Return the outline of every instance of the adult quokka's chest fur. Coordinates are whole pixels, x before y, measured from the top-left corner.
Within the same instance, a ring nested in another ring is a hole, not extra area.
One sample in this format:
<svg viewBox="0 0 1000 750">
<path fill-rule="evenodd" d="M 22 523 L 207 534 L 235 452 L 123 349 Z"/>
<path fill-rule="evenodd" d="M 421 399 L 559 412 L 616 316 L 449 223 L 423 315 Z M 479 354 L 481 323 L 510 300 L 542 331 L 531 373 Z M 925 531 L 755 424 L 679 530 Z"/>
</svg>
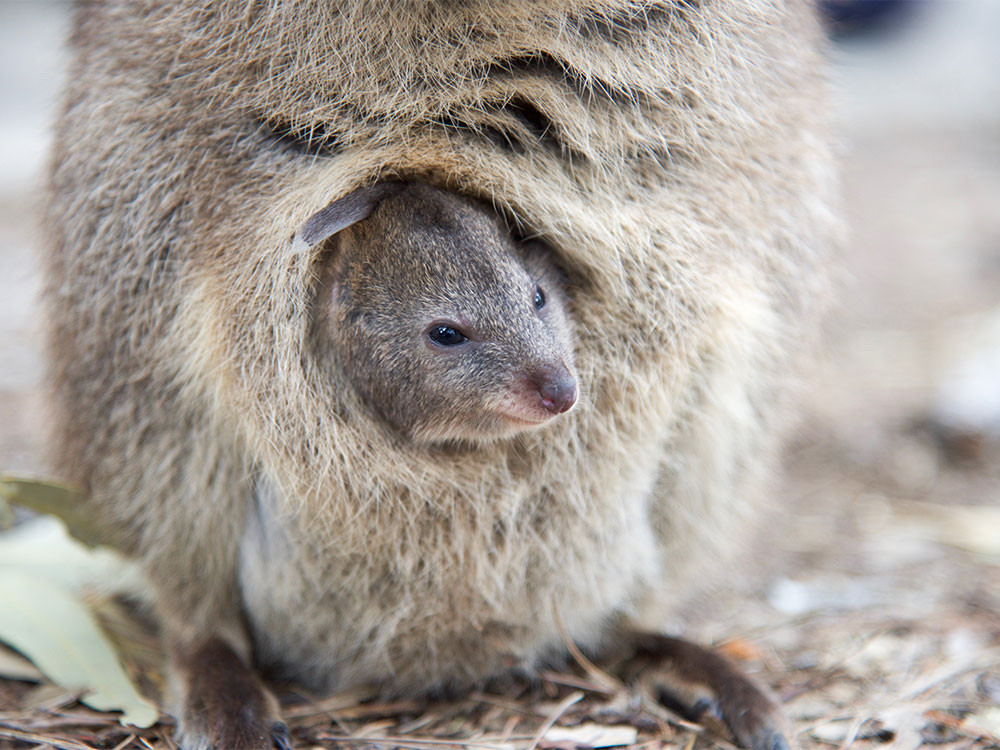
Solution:
<svg viewBox="0 0 1000 750">
<path fill-rule="evenodd" d="M 240 585 L 261 661 L 298 678 L 330 688 L 374 681 L 404 691 L 485 678 L 516 666 L 528 668 L 561 647 L 555 618 L 560 618 L 580 644 L 597 644 L 602 628 L 614 614 L 630 609 L 637 593 L 649 585 L 658 568 L 646 504 L 652 478 L 648 475 L 620 483 L 623 491 L 612 507 L 597 507 L 590 482 L 562 481 L 551 487 L 534 486 L 539 474 L 515 465 L 544 438 L 571 440 L 572 425 L 555 425 L 513 440 L 519 444 L 504 469 L 475 457 L 439 451 L 440 460 L 451 464 L 446 476 L 416 478 L 403 468 L 398 486 L 381 488 L 378 502 L 361 496 L 330 498 L 331 512 L 323 518 L 289 509 L 266 478 L 258 479 L 256 504 L 241 543 Z"/>
</svg>

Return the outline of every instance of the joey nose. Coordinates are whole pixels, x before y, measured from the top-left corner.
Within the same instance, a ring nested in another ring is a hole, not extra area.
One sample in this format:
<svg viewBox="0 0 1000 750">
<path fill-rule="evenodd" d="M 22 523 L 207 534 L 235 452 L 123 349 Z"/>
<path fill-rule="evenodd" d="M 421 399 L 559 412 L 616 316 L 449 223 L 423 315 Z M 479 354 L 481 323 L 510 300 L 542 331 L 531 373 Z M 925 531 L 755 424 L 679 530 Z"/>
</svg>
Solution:
<svg viewBox="0 0 1000 750">
<path fill-rule="evenodd" d="M 565 366 L 545 367 L 534 372 L 531 378 L 538 391 L 542 405 L 545 409 L 553 414 L 563 413 L 569 410 L 575 403 L 577 399 L 577 387 L 575 379 Z"/>
</svg>

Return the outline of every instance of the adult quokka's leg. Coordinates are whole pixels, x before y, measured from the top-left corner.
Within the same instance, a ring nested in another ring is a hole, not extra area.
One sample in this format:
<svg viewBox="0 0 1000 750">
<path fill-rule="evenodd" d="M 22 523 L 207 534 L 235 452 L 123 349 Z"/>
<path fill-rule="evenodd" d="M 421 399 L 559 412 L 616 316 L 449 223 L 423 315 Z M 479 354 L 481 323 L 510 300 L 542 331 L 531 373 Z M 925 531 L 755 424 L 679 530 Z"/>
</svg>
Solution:
<svg viewBox="0 0 1000 750">
<path fill-rule="evenodd" d="M 176 503 L 172 520 L 187 514 L 184 526 L 162 526 L 171 532 L 171 544 L 149 549 L 143 562 L 156 594 L 156 609 L 169 659 L 170 679 L 170 710 L 178 721 L 177 739 L 183 750 L 226 750 L 231 747 L 252 750 L 283 750 L 289 746 L 287 730 L 280 718 L 278 703 L 254 669 L 252 641 L 243 614 L 244 608 L 238 582 L 238 546 L 245 528 L 246 501 L 251 492 L 240 466 L 219 460 L 214 484 L 202 487 L 208 501 L 195 508 L 193 503 Z"/>
<path fill-rule="evenodd" d="M 291 746 L 287 726 L 281 721 L 277 701 L 239 651 L 228 639 L 218 635 L 207 635 L 171 645 L 171 675 L 174 685 L 175 712 L 179 722 L 177 737 L 183 750 L 225 750 L 232 748 L 251 750 L 290 750 Z"/>
<path fill-rule="evenodd" d="M 763 687 L 718 653 L 690 641 L 652 633 L 632 632 L 625 637 L 637 663 L 641 662 L 647 671 L 651 669 L 658 700 L 687 719 L 698 721 L 710 716 L 724 722 L 740 746 L 753 750 L 788 750 L 784 717 L 776 702 Z"/>
</svg>

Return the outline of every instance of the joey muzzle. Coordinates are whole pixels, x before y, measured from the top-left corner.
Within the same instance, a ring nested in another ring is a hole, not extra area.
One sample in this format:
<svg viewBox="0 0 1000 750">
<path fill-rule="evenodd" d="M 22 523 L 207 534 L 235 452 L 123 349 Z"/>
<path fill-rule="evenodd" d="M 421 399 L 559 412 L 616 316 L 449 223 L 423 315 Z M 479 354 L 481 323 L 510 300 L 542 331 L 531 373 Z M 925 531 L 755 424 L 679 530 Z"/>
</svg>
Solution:
<svg viewBox="0 0 1000 750">
<path fill-rule="evenodd" d="M 577 387 L 575 378 L 565 365 L 561 364 L 557 366 L 545 366 L 532 370 L 528 376 L 532 389 L 536 391 L 543 408 L 553 414 L 565 413 L 573 407 L 577 399 Z"/>
</svg>

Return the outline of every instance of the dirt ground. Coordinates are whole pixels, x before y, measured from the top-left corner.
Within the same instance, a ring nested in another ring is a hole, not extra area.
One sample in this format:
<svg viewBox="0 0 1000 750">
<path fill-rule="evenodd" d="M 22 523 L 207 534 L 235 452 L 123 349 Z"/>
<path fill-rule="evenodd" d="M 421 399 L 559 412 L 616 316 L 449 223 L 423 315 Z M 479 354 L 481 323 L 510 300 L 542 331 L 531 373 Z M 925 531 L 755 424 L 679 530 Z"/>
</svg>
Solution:
<svg viewBox="0 0 1000 750">
<path fill-rule="evenodd" d="M 789 447 L 767 536 L 733 581 L 696 601 L 670 628 L 723 649 L 771 687 L 784 704 L 801 747 L 983 748 L 1000 746 L 1000 44 L 1000 3 L 990 0 L 921 2 L 910 18 L 881 34 L 845 41 L 832 53 L 846 212 L 852 232 L 842 260 L 842 291 L 822 363 L 805 388 L 805 416 Z M 58 41 L 65 27 L 65 5 L 10 3 L 0 6 L 0 150 L 5 168 L 0 173 L 0 470 L 44 474 L 42 443 L 44 416 L 35 296 L 38 288 L 35 212 L 48 113 L 59 79 Z M 652 706 L 640 687 L 608 685 L 600 677 L 569 666 L 522 693 L 501 690 L 445 704 L 365 704 L 356 695 L 296 704 L 288 713 L 293 740 L 303 747 L 571 747 L 581 739 L 560 739 L 545 727 L 631 726 L 648 746 L 728 746 L 723 736 Z M 38 745 L 71 748 L 170 748 L 170 725 L 132 735 L 48 686 L 0 680 L 0 749 Z"/>
</svg>

